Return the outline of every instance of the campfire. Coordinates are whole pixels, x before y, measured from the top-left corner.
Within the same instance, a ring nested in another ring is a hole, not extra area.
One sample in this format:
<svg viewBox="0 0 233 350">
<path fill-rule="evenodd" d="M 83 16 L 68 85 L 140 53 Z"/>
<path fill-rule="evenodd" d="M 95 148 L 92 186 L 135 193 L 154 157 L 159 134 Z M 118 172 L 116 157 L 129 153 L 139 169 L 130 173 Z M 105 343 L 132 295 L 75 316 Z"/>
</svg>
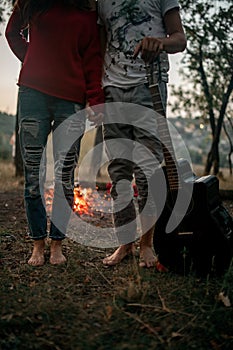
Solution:
<svg viewBox="0 0 233 350">
<path fill-rule="evenodd" d="M 102 217 L 106 213 L 111 213 L 111 206 L 110 204 L 111 200 L 111 196 L 110 192 L 111 188 L 111 183 L 107 183 L 105 189 L 99 189 L 96 185 L 96 189 L 94 190 L 91 188 L 83 188 L 77 184 L 74 188 L 74 198 L 73 211 L 81 216 L 87 216 L 92 217 L 99 212 Z M 46 210 L 49 216 L 52 212 L 53 194 L 54 191 L 52 187 L 45 189 L 45 196 Z M 132 185 L 135 199 L 138 195 L 137 188 L 135 184 Z"/>
<path fill-rule="evenodd" d="M 110 205 L 111 197 L 107 186 L 105 191 L 99 189 L 97 186 L 95 191 L 91 188 L 83 188 L 77 184 L 74 189 L 74 198 L 73 211 L 81 216 L 87 215 L 88 216 L 94 216 L 94 214 L 99 212 L 102 215 L 107 212 L 110 212 Z M 52 210 L 53 195 L 54 191 L 53 188 L 46 188 L 45 191 L 45 196 L 46 210 L 49 216 L 51 214 Z"/>
</svg>

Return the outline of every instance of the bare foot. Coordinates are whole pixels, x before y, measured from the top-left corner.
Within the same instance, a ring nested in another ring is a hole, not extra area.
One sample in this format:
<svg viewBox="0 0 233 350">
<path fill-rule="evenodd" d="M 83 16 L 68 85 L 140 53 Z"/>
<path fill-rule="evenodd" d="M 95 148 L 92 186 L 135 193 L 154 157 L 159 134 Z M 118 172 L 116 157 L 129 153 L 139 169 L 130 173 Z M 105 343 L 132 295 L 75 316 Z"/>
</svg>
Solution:
<svg viewBox="0 0 233 350">
<path fill-rule="evenodd" d="M 153 242 L 154 226 L 153 222 L 156 221 L 154 217 L 147 216 L 143 216 L 142 215 L 141 220 L 143 231 L 144 232 L 149 225 L 150 229 L 143 235 L 142 236 L 140 240 L 140 259 L 139 266 L 148 268 L 155 267 L 157 271 L 164 272 L 168 272 L 167 268 L 160 263 L 157 257 L 154 253 L 153 248 Z"/>
<path fill-rule="evenodd" d="M 41 240 L 35 240 L 34 242 L 33 251 L 31 256 L 29 260 L 28 259 L 28 264 L 34 266 L 41 266 L 43 265 L 45 261 L 44 256 L 45 240 L 43 239 Z"/>
<path fill-rule="evenodd" d="M 157 271 L 162 272 L 168 272 L 168 270 L 165 266 L 160 263 L 158 258 L 154 254 L 152 248 L 148 246 L 149 247 L 145 247 L 141 248 L 140 257 L 140 261 L 139 266 L 142 267 L 146 267 L 148 268 L 155 267 Z"/>
<path fill-rule="evenodd" d="M 56 265 L 61 264 L 66 262 L 66 259 L 62 252 L 62 241 L 60 240 L 53 240 L 51 241 L 50 252 L 50 262 L 52 265 Z"/>
<path fill-rule="evenodd" d="M 140 253 L 140 261 L 139 266 L 141 267 L 145 267 L 149 268 L 151 267 L 155 267 L 158 260 L 156 256 L 155 256 L 151 247 L 149 246 L 141 246 Z"/>
<path fill-rule="evenodd" d="M 134 244 L 132 243 L 128 243 L 130 244 L 122 245 L 117 248 L 113 254 L 103 259 L 103 264 L 108 266 L 112 266 L 117 264 L 119 263 L 127 256 L 134 253 Z"/>
</svg>

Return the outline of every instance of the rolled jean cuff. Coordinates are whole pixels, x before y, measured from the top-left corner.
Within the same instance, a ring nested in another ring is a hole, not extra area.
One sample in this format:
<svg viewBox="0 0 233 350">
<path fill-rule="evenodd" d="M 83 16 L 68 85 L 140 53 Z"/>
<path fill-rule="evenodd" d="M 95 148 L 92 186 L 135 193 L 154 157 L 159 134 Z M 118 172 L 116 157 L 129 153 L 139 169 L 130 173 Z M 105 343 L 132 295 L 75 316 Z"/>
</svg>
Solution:
<svg viewBox="0 0 233 350">
<path fill-rule="evenodd" d="M 66 230 L 67 232 L 67 228 L 62 229 L 64 228 L 59 227 L 60 229 L 57 228 L 53 223 L 52 221 L 51 224 L 49 235 L 49 239 L 50 238 L 54 240 L 62 240 L 66 238 L 67 237 Z"/>
<path fill-rule="evenodd" d="M 56 237 L 49 235 L 49 238 L 55 241 L 61 241 L 65 239 L 66 237 L 67 236 L 60 237 Z"/>
<path fill-rule="evenodd" d="M 36 240 L 41 240 L 47 238 L 47 233 L 43 235 L 36 235 L 29 232 L 28 231 L 28 235 L 31 239 Z"/>
</svg>

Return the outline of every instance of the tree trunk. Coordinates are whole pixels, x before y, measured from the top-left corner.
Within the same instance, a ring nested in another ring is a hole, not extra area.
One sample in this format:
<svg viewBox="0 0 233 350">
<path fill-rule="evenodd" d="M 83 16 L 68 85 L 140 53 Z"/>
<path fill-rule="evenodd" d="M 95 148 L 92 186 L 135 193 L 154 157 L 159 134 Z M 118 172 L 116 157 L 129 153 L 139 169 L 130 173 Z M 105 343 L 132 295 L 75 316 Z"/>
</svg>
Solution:
<svg viewBox="0 0 233 350">
<path fill-rule="evenodd" d="M 222 102 L 216 127 L 215 126 L 215 131 L 212 143 L 211 149 L 208 155 L 206 164 L 205 169 L 205 174 L 209 174 L 212 167 L 213 165 L 213 169 L 214 175 L 217 175 L 219 171 L 219 145 L 221 132 L 225 114 L 226 114 L 226 110 L 231 94 L 233 90 L 233 73 L 231 76 L 230 82 L 228 86 L 225 94 L 223 95 Z"/>
<path fill-rule="evenodd" d="M 229 143 L 229 150 L 228 157 L 229 171 L 231 176 L 232 174 L 232 163 L 231 159 L 233 152 L 233 143 L 231 139 L 231 137 L 228 131 L 225 123 L 223 123 L 223 127 Z M 229 121 L 229 123 L 233 131 L 233 125 L 231 119 L 227 117 L 227 118 Z"/>
<path fill-rule="evenodd" d="M 208 154 L 204 172 L 205 175 L 211 174 L 210 173 L 213 166 L 213 174 L 216 175 L 219 173 L 219 165 L 220 161 L 219 154 L 219 139 L 218 137 L 214 137 L 212 143 L 211 148 Z"/>
<path fill-rule="evenodd" d="M 206 175 L 210 174 L 210 172 L 212 167 L 213 161 L 213 159 L 212 146 L 210 150 L 208 153 L 206 162 L 204 171 L 204 175 Z"/>
</svg>

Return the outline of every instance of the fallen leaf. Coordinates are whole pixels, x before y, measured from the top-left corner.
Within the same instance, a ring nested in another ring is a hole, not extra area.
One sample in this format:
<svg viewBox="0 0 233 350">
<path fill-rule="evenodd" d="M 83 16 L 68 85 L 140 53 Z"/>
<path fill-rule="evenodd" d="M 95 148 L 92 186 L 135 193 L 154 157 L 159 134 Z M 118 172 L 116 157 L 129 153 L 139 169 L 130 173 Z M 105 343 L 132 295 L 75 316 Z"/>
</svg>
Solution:
<svg viewBox="0 0 233 350">
<path fill-rule="evenodd" d="M 224 306 L 229 307 L 231 307 L 231 303 L 229 297 L 222 292 L 220 292 L 218 296 L 218 299 L 223 302 Z"/>
<path fill-rule="evenodd" d="M 13 318 L 13 314 L 8 314 L 1 316 L 1 319 L 4 320 L 8 321 L 8 322 Z"/>
<path fill-rule="evenodd" d="M 88 275 L 87 275 L 84 280 L 85 285 L 86 284 L 90 282 L 91 281 L 91 277 Z"/>
<path fill-rule="evenodd" d="M 168 269 L 158 261 L 156 263 L 156 267 L 157 271 L 162 272 L 168 272 Z"/>
<path fill-rule="evenodd" d="M 34 281 L 31 281 L 29 285 L 31 289 L 32 288 L 36 286 L 36 281 L 32 280 Z"/>
<path fill-rule="evenodd" d="M 107 305 L 106 308 L 106 316 L 107 320 L 110 320 L 111 316 L 112 318 L 113 308 L 109 305 Z"/>
<path fill-rule="evenodd" d="M 177 332 L 172 332 L 172 335 L 171 333 L 172 338 L 182 337 L 183 335 Z"/>
</svg>

